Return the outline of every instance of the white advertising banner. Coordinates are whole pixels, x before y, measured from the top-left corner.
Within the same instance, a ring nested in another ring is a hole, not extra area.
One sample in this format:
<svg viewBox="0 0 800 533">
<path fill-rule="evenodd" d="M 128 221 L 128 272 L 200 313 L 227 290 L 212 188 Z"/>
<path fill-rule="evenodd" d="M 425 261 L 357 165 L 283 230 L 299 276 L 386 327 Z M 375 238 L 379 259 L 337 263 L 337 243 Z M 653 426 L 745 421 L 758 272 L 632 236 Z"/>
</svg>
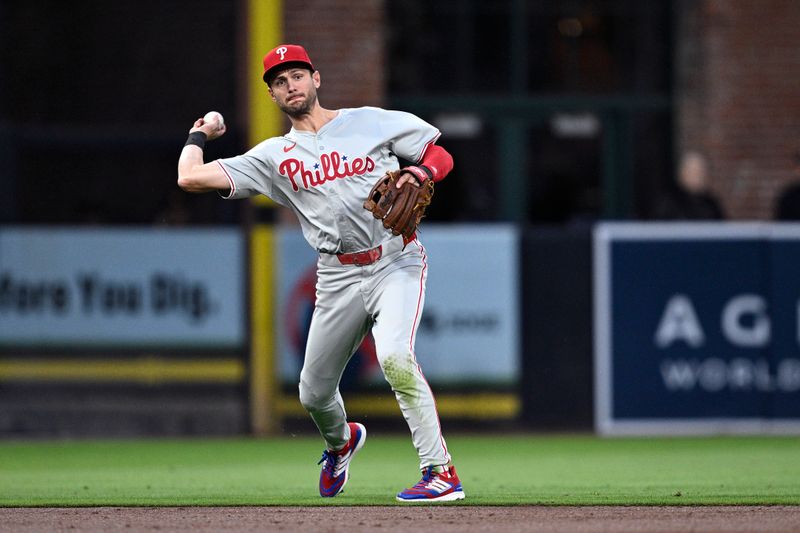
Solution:
<svg viewBox="0 0 800 533">
<path fill-rule="evenodd" d="M 154 229 L 146 228 L 128 229 L 30 228 L 14 227 L 0 229 L 0 346 L 40 348 L 108 347 L 125 348 L 233 348 L 245 345 L 244 242 L 238 229 Z"/>
<path fill-rule="evenodd" d="M 427 379 L 438 384 L 458 385 L 463 384 L 507 385 L 516 383 L 519 376 L 519 306 L 518 231 L 511 225 L 448 225 L 426 224 L 420 234 L 420 240 L 426 249 L 429 264 L 425 307 L 417 337 L 416 355 Z M 317 255 L 304 240 L 299 230 L 278 231 L 277 304 L 280 374 L 283 382 L 289 384 L 298 382 L 305 342 L 314 302 Z M 383 381 L 374 353 L 374 345 L 369 337 L 359 349 L 344 377 L 343 388 Z"/>
</svg>

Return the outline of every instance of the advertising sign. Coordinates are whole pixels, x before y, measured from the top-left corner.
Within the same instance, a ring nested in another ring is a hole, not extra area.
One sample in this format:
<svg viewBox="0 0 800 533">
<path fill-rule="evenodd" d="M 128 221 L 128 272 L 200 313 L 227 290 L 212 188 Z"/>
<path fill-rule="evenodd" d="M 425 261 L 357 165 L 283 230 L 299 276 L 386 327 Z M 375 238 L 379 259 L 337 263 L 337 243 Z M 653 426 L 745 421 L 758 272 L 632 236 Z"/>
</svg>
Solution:
<svg viewBox="0 0 800 533">
<path fill-rule="evenodd" d="M 429 225 L 423 228 L 419 238 L 427 252 L 428 272 L 425 308 L 417 335 L 416 356 L 428 381 L 439 384 L 514 384 L 519 376 L 519 311 L 518 234 L 513 226 L 495 225 Z M 278 234 L 278 345 L 281 379 L 286 384 L 297 384 L 302 365 L 305 342 L 314 302 L 317 254 L 304 241 L 300 230 L 280 230 Z M 383 376 L 376 358 L 374 344 L 369 335 L 351 361 L 342 383 L 343 389 L 383 382 Z"/>
<path fill-rule="evenodd" d="M 82 347 L 141 348 L 232 348 L 245 346 L 244 253 L 243 239 L 238 229 L 100 229 L 26 228 L 0 228 L 0 348 L 78 348 Z"/>
<path fill-rule="evenodd" d="M 796 273 L 800 258 L 800 225 L 708 223 L 690 224 L 599 224 L 595 231 L 595 308 L 596 426 L 600 433 L 696 433 L 800 430 L 800 281 Z"/>
</svg>

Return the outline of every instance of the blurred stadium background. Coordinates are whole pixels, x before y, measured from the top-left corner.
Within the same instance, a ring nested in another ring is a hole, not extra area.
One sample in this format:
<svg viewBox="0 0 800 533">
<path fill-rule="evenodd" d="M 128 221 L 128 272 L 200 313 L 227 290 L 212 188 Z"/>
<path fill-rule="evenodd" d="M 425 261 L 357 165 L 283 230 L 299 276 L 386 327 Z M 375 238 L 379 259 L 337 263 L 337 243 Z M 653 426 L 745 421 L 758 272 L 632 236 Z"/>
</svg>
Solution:
<svg viewBox="0 0 800 533">
<path fill-rule="evenodd" d="M 175 186 L 177 157 L 193 120 L 212 109 L 225 114 L 229 134 L 208 146 L 207 159 L 233 155 L 288 128 L 271 104 L 259 76 L 261 56 L 280 41 L 304 43 L 322 76 L 321 101 L 329 108 L 375 105 L 414 112 L 443 130 L 441 142 L 455 157 L 456 169 L 439 187 L 421 237 L 432 253 L 427 307 L 418 342 L 419 358 L 437 394 L 441 414 L 452 427 L 560 431 L 641 432 L 796 431 L 800 421 L 800 288 L 791 273 L 800 257 L 791 186 L 800 180 L 800 4 L 791 0 L 510 0 L 154 1 L 3 0 L 0 4 L 0 390 L 0 437 L 42 437 L 271 434 L 314 429 L 296 399 L 296 379 L 313 292 L 313 257 L 288 214 L 267 202 L 225 202 L 212 195 L 186 195 Z M 350 414 L 406 430 L 365 341 L 342 384 Z M 685 191 L 680 171 L 685 154 L 700 154 L 706 187 Z"/>
</svg>

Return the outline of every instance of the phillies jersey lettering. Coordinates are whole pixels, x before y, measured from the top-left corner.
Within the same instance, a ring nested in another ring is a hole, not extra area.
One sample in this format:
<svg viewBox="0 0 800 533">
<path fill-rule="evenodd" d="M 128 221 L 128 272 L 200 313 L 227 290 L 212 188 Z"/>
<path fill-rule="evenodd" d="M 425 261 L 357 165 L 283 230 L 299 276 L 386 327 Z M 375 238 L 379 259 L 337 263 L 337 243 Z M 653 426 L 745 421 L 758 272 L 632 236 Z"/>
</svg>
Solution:
<svg viewBox="0 0 800 533">
<path fill-rule="evenodd" d="M 398 157 L 416 163 L 421 159 L 427 146 L 435 142 L 440 134 L 438 129 L 412 114 L 371 107 L 340 109 L 336 117 L 315 132 L 291 129 L 286 135 L 265 140 L 244 154 L 235 157 L 217 160 L 229 179 L 231 190 L 225 198 L 233 199 L 262 194 L 293 210 L 297 215 L 306 240 L 317 250 L 329 253 L 347 253 L 371 249 L 389 240 L 393 235 L 362 206 L 374 184 L 388 171 L 399 168 Z"/>
<path fill-rule="evenodd" d="M 303 162 L 296 159 L 286 159 L 279 166 L 279 173 L 288 177 L 295 192 L 300 191 L 296 178 L 299 174 L 302 179 L 302 185 L 305 189 L 322 185 L 326 181 L 332 181 L 338 178 L 344 178 L 371 172 L 376 168 L 373 160 L 367 156 L 363 158 L 356 158 L 350 163 L 347 156 L 342 156 L 335 151 L 330 154 L 321 154 L 319 162 L 314 164 L 314 171 L 307 170 Z"/>
</svg>

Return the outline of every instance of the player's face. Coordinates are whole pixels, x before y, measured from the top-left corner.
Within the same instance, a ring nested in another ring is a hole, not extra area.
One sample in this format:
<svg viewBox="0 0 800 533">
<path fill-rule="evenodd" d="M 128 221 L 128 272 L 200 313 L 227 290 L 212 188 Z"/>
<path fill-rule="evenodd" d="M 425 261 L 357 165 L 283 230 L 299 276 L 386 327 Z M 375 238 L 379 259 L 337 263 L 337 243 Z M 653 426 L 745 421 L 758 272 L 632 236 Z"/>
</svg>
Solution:
<svg viewBox="0 0 800 533">
<path fill-rule="evenodd" d="M 319 75 L 317 71 L 312 74 L 309 70 L 301 68 L 294 68 L 279 73 L 273 80 L 270 86 L 270 94 L 280 109 L 285 113 L 293 117 L 299 117 L 310 113 L 317 101 L 317 89 L 319 85 Z"/>
</svg>

